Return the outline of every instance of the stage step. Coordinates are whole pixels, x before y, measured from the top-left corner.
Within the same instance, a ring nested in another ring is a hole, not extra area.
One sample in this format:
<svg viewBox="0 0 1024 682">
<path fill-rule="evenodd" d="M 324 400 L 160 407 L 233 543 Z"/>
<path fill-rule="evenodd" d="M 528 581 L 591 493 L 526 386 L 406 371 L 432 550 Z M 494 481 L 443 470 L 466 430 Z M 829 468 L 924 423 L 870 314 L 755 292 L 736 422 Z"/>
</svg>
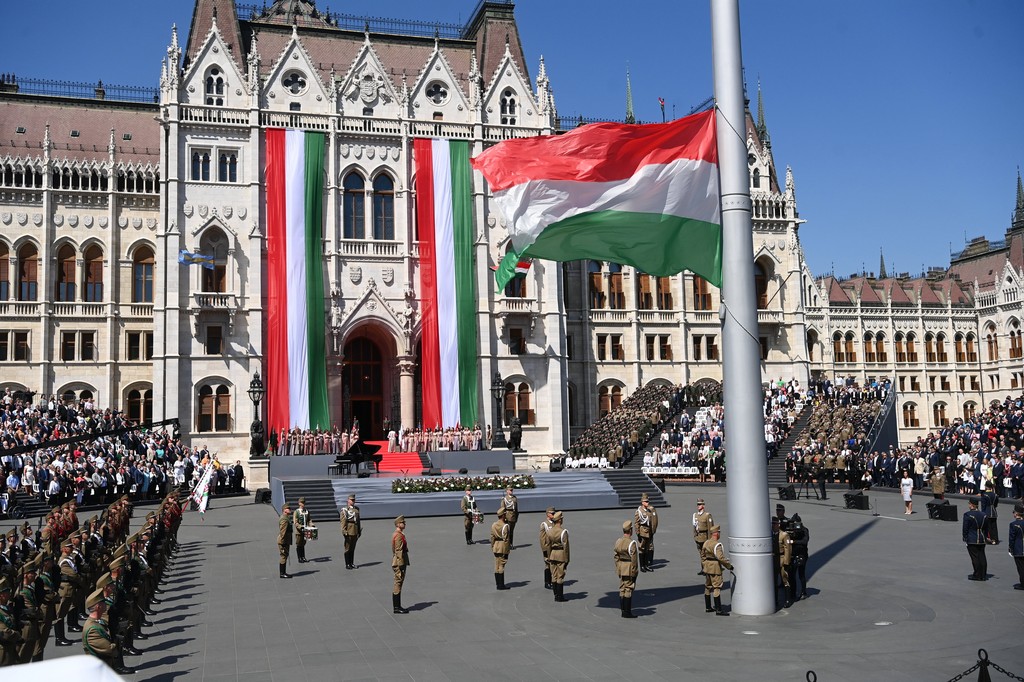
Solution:
<svg viewBox="0 0 1024 682">
<path fill-rule="evenodd" d="M 294 512 L 299 497 L 305 497 L 306 505 L 316 526 L 323 528 L 322 522 L 340 521 L 340 515 L 333 485 L 329 479 L 313 480 L 290 480 L 284 479 L 282 483 L 284 499 L 292 505 L 292 511 Z"/>
<path fill-rule="evenodd" d="M 379 468 L 380 472 L 402 473 L 412 476 L 419 476 L 423 470 L 430 468 L 430 462 L 426 455 L 414 452 L 387 452 L 388 441 L 366 441 L 367 445 L 376 445 L 381 447 L 378 452 L 383 458 Z"/>
<path fill-rule="evenodd" d="M 640 505 L 642 493 L 647 493 L 651 504 L 657 508 L 669 507 L 661 491 L 646 474 L 639 470 L 623 469 L 621 470 L 607 470 L 601 472 L 615 491 L 619 498 L 620 506 L 627 508 L 635 508 Z"/>
<path fill-rule="evenodd" d="M 778 487 L 783 487 L 788 485 L 786 470 L 786 459 L 792 451 L 799 437 L 803 435 L 808 425 L 814 409 L 811 404 L 807 403 L 795 421 L 788 435 L 780 444 L 776 454 L 768 463 L 767 479 L 770 490 L 774 491 Z"/>
</svg>

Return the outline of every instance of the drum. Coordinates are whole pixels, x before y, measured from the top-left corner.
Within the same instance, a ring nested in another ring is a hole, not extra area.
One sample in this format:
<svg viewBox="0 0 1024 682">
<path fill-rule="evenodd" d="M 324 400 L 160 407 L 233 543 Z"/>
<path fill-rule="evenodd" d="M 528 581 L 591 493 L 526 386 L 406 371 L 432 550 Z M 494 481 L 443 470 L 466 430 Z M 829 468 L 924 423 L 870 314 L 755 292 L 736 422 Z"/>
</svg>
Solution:
<svg viewBox="0 0 1024 682">
<path fill-rule="evenodd" d="M 478 510 L 473 510 L 473 524 L 479 524 L 483 523 L 483 513 Z"/>
<path fill-rule="evenodd" d="M 310 541 L 314 541 L 318 539 L 318 528 L 314 526 L 307 526 L 303 528 L 303 534 L 306 539 Z"/>
</svg>

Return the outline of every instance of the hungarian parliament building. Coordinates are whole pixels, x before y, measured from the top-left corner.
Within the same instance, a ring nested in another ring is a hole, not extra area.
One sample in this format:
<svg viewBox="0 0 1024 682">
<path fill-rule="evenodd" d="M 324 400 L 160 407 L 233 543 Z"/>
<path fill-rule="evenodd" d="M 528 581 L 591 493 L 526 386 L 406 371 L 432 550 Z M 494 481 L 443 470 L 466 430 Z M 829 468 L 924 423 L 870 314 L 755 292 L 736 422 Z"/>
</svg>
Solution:
<svg viewBox="0 0 1024 682">
<path fill-rule="evenodd" d="M 196 0 L 187 37 L 170 28 L 157 89 L 87 86 L 0 76 L 0 388 L 95 401 L 142 420 L 180 418 L 182 434 L 219 452 L 222 461 L 247 458 L 254 407 L 247 393 L 256 372 L 264 375 L 267 244 L 264 165 L 267 128 L 322 131 L 325 141 L 323 307 L 327 350 L 327 386 L 331 420 L 341 429 L 358 419 L 363 438 L 382 438 L 386 428 L 420 427 L 420 282 L 412 151 L 414 138 L 437 137 L 468 141 L 473 155 L 505 139 L 561 133 L 586 121 L 560 117 L 544 61 L 527 65 L 511 0 L 481 0 L 466 25 L 423 24 L 326 13 L 309 0 L 281 0 L 257 8 L 223 0 Z M 881 271 L 843 279 L 813 273 L 804 259 L 794 171 L 776 165 L 759 93 L 756 116 L 748 112 L 746 124 L 763 381 L 893 378 L 903 442 L 973 413 L 1022 387 L 1022 286 L 1024 282 L 1024 190 L 1008 181 L 1009 226 L 996 239 L 975 238 L 944 267 L 914 277 Z M 484 426 L 521 420 L 523 446 L 532 453 L 561 453 L 582 430 L 648 382 L 678 384 L 722 381 L 719 291 L 691 272 L 657 278 L 611 262 L 535 262 L 524 277 L 497 291 L 492 271 L 507 250 L 509 231 L 493 210 L 482 176 L 474 174 L 478 410 Z M 492 397 L 492 383 L 507 393 L 498 405 Z M 200 254 L 205 264 L 188 264 L 190 254 Z"/>
</svg>

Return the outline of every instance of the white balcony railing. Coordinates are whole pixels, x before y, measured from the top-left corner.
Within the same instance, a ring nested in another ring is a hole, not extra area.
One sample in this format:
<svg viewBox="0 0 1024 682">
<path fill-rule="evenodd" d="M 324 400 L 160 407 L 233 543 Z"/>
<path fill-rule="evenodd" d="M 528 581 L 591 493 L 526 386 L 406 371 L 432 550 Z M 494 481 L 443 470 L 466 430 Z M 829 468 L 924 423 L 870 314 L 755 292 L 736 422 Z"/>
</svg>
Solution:
<svg viewBox="0 0 1024 682">
<path fill-rule="evenodd" d="M 41 302 L 11 301 L 0 301 L 0 316 L 27 317 L 34 317 L 40 315 Z"/>
<path fill-rule="evenodd" d="M 212 124 L 230 126 L 249 126 L 249 111 L 244 109 L 233 109 L 218 107 L 195 105 L 182 105 L 180 109 L 180 118 L 181 122 Z"/>
<path fill-rule="evenodd" d="M 70 302 L 54 302 L 51 309 L 54 315 L 58 317 L 102 317 L 105 313 L 106 304 L 102 303 Z"/>
<path fill-rule="evenodd" d="M 511 297 L 503 297 L 498 299 L 497 314 L 500 316 L 512 314 L 536 314 L 538 311 L 538 304 L 535 299 Z"/>
<path fill-rule="evenodd" d="M 341 240 L 338 244 L 337 254 L 346 257 L 371 258 L 397 258 L 401 256 L 401 242 L 395 241 L 353 240 Z"/>
<path fill-rule="evenodd" d="M 235 294 L 229 293 L 197 292 L 192 295 L 195 308 L 202 310 L 223 310 L 238 309 L 239 305 L 238 298 Z"/>
<path fill-rule="evenodd" d="M 782 322 L 782 314 L 780 311 L 758 310 L 757 313 L 758 323 L 764 325 L 780 325 Z"/>
</svg>

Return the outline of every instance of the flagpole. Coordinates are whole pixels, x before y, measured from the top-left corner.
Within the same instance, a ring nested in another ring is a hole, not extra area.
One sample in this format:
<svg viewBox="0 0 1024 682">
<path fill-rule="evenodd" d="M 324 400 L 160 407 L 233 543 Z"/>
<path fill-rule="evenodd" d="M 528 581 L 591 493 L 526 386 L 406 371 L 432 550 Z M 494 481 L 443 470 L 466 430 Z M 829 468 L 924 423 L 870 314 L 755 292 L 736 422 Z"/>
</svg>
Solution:
<svg viewBox="0 0 1024 682">
<path fill-rule="evenodd" d="M 717 105 L 717 129 L 723 230 L 722 299 L 721 303 L 725 423 L 725 441 L 728 465 L 727 492 L 729 553 L 740 581 L 733 580 L 732 611 L 744 615 L 765 615 L 775 612 L 774 575 L 763 414 L 759 340 L 753 268 L 753 241 L 747 160 L 745 115 L 738 0 L 711 0 L 714 88 Z"/>
</svg>

